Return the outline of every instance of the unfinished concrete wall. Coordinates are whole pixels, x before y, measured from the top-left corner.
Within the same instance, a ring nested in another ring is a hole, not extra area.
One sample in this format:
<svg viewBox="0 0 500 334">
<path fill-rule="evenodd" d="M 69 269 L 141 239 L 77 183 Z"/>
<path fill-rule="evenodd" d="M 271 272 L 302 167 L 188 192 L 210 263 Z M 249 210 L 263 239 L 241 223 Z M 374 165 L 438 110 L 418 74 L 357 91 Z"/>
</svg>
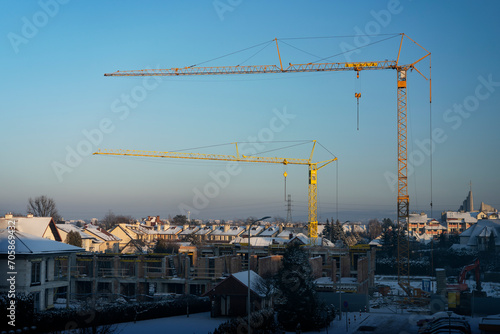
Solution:
<svg viewBox="0 0 500 334">
<path fill-rule="evenodd" d="M 258 272 L 259 275 L 264 278 L 269 277 L 274 275 L 278 272 L 282 265 L 282 260 L 283 256 L 281 255 L 274 255 L 265 257 L 259 259 Z"/>
<path fill-rule="evenodd" d="M 312 271 L 312 274 L 315 279 L 322 277 L 322 258 L 321 256 L 317 256 L 319 257 L 309 258 L 309 263 L 311 267 Z"/>
<path fill-rule="evenodd" d="M 345 255 L 341 256 L 341 262 L 340 267 L 341 273 L 341 277 L 350 277 L 350 266 L 351 268 L 350 260 L 350 256 L 348 255 Z"/>
<path fill-rule="evenodd" d="M 242 271 L 242 261 L 241 257 L 237 256 L 232 256 L 231 259 L 231 268 L 230 274 L 240 272 Z"/>
<path fill-rule="evenodd" d="M 369 262 L 367 257 L 363 257 L 358 259 L 357 264 L 357 281 L 359 285 L 358 286 L 358 293 L 363 294 L 367 293 L 368 291 L 369 280 L 368 267 Z"/>
<path fill-rule="evenodd" d="M 257 255 L 251 255 L 250 260 L 250 270 L 251 270 L 257 273 L 258 271 L 258 259 Z"/>
</svg>

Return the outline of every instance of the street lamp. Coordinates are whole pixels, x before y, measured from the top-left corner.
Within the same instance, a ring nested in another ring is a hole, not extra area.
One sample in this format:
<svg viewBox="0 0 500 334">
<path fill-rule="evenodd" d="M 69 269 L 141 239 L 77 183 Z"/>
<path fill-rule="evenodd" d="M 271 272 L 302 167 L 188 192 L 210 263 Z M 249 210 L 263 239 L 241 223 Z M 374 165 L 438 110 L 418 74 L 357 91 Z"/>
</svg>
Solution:
<svg viewBox="0 0 500 334">
<path fill-rule="evenodd" d="M 247 329 L 247 333 L 250 334 L 250 316 L 251 312 L 250 307 L 251 306 L 250 299 L 250 286 L 251 282 L 250 273 L 250 249 L 251 251 L 250 239 L 251 229 L 252 225 L 256 223 L 265 219 L 272 218 L 269 216 L 265 216 L 265 217 L 252 221 L 249 225 L 247 233 L 248 233 L 248 271 L 248 286 L 247 307 L 248 318 Z"/>
</svg>

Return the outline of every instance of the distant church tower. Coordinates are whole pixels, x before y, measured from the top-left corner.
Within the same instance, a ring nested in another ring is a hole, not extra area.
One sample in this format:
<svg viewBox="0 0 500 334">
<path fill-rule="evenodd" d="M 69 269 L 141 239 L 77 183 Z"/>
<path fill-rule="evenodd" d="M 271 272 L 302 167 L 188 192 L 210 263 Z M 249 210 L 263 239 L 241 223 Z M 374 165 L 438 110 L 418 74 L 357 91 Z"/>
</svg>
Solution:
<svg viewBox="0 0 500 334">
<path fill-rule="evenodd" d="M 470 182 L 470 190 L 467 197 L 463 202 L 463 203 L 460 208 L 459 211 L 469 212 L 473 212 L 474 210 L 473 202 L 472 187 Z"/>
</svg>

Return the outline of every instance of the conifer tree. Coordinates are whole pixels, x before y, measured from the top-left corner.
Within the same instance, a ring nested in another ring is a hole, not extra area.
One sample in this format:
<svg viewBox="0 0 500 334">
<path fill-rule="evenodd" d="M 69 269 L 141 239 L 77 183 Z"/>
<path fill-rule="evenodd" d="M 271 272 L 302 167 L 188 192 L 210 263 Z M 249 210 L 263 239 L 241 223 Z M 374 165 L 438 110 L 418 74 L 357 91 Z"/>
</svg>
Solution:
<svg viewBox="0 0 500 334">
<path fill-rule="evenodd" d="M 275 277 L 275 286 L 277 291 L 277 295 L 275 301 L 275 308 L 277 312 L 277 318 L 286 331 L 294 331 L 300 323 L 301 330 L 315 330 L 323 328 L 333 320 L 334 315 L 332 310 L 318 300 L 311 268 L 308 259 L 308 253 L 297 244 L 292 244 L 287 247 L 283 257 L 283 266 Z"/>
</svg>

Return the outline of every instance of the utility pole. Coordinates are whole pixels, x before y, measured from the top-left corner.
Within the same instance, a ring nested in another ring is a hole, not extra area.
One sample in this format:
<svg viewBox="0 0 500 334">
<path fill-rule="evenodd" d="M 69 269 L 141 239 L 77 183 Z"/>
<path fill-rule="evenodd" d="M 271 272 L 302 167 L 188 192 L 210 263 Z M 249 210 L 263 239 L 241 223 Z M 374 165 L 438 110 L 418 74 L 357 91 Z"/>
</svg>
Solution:
<svg viewBox="0 0 500 334">
<path fill-rule="evenodd" d="M 291 201 L 291 196 L 292 195 L 288 194 L 287 207 L 287 215 L 286 222 L 288 223 L 292 223 L 292 218 Z"/>
</svg>

